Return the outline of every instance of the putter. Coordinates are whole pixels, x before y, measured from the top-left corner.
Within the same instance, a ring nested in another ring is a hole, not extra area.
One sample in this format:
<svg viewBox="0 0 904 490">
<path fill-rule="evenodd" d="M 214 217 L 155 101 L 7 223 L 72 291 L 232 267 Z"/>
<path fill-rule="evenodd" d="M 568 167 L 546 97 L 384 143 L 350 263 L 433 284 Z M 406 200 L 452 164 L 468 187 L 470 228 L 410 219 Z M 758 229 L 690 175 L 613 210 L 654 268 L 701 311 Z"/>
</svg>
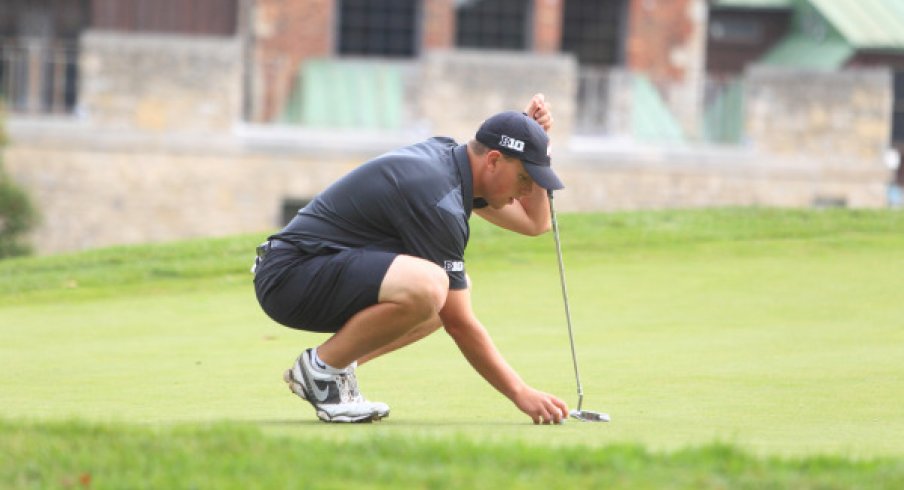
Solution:
<svg viewBox="0 0 904 490">
<path fill-rule="evenodd" d="M 566 285 L 564 267 L 557 221 L 553 199 L 553 192 L 549 189 L 548 194 L 552 224 L 558 261 L 559 272 L 567 325 L 575 375 L 577 387 L 578 401 L 577 409 L 571 410 L 569 415 L 573 418 L 583 421 L 590 422 L 610 422 L 610 416 L 605 413 L 587 410 L 582 410 L 583 396 L 583 390 L 580 378 L 573 334 L 571 318 Z"/>
</svg>

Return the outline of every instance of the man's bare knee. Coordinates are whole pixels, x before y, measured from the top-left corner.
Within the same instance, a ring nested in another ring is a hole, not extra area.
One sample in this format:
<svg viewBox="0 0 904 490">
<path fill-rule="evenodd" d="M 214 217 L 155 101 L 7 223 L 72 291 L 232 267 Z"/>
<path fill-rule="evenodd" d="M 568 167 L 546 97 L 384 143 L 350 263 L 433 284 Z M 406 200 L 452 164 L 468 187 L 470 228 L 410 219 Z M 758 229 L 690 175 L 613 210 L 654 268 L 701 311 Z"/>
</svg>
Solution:
<svg viewBox="0 0 904 490">
<path fill-rule="evenodd" d="M 449 279 L 447 273 L 441 268 L 435 265 L 430 269 L 429 277 L 425 278 L 425 282 L 426 288 L 425 293 L 430 302 L 433 304 L 433 314 L 438 313 L 444 306 L 449 289 Z"/>
<path fill-rule="evenodd" d="M 445 302 L 448 291 L 448 277 L 442 269 L 433 264 L 428 264 L 409 277 L 409 286 L 403 289 L 403 302 L 407 301 L 412 306 L 417 305 L 425 308 L 424 314 L 430 316 L 437 314 L 442 308 Z"/>
<path fill-rule="evenodd" d="M 444 305 L 449 285 L 448 276 L 443 269 L 432 263 L 422 259 L 408 256 L 400 255 L 391 265 L 381 285 L 379 297 L 379 302 L 391 302 L 399 304 L 416 311 L 423 317 L 435 315 Z"/>
</svg>

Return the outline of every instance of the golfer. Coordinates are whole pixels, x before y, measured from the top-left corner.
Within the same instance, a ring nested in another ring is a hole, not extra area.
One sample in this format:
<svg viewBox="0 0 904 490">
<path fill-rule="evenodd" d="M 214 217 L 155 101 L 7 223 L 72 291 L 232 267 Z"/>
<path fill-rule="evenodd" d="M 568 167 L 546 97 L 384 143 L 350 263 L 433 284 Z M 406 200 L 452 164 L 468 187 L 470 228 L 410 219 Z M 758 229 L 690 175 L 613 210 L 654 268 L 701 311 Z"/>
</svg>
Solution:
<svg viewBox="0 0 904 490">
<path fill-rule="evenodd" d="M 550 213 L 547 192 L 564 186 L 551 169 L 548 148 L 552 116 L 542 93 L 531 98 L 524 112 L 502 112 L 485 120 L 469 143 L 462 145 L 449 138 L 437 137 L 381 155 L 360 166 L 327 188 L 297 213 L 290 223 L 258 248 L 254 281 L 257 298 L 266 315 L 289 328 L 332 334 L 323 344 L 304 350 L 283 378 L 295 394 L 313 404 L 319 419 L 329 422 L 367 422 L 388 416 L 390 409 L 385 403 L 367 401 L 359 392 L 354 371 L 358 365 L 423 338 L 443 326 L 475 370 L 536 423 L 558 423 L 568 416 L 568 407 L 561 399 L 528 386 L 501 355 L 473 311 L 463 257 L 469 236 L 469 222 L 472 212 L 498 226 L 527 235 L 539 235 L 550 229 Z"/>
</svg>

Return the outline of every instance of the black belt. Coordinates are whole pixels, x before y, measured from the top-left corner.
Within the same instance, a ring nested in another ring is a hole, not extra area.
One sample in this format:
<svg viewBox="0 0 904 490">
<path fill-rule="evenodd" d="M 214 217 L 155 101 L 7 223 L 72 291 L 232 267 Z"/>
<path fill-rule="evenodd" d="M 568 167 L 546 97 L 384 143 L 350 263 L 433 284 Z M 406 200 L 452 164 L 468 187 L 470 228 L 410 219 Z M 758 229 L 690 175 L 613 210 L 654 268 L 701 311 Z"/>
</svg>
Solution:
<svg viewBox="0 0 904 490">
<path fill-rule="evenodd" d="M 297 247 L 292 243 L 276 239 L 272 239 L 264 242 L 256 248 L 256 256 L 251 269 L 251 273 L 256 273 L 257 267 L 260 266 L 262 260 L 268 255 L 271 250 L 282 249 L 293 249 L 297 250 Z"/>
<path fill-rule="evenodd" d="M 273 239 L 268 242 L 271 249 L 298 249 L 294 244 L 278 239 Z"/>
<path fill-rule="evenodd" d="M 264 258 L 270 250 L 283 249 L 297 249 L 297 247 L 292 243 L 277 239 L 272 239 L 263 243 L 257 247 L 257 256 L 260 258 Z"/>
</svg>

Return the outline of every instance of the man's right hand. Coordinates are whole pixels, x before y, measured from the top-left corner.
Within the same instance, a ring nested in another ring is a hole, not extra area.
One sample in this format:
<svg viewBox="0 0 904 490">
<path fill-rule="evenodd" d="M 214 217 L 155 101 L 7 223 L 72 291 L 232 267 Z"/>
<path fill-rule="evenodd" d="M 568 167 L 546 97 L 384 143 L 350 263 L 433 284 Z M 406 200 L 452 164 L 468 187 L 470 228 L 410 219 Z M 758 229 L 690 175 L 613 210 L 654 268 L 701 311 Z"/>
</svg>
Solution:
<svg viewBox="0 0 904 490">
<path fill-rule="evenodd" d="M 553 119 L 550 108 L 550 104 L 546 102 L 544 94 L 538 93 L 533 96 L 523 112 L 539 123 L 547 133 L 549 132 L 553 123 Z"/>
<path fill-rule="evenodd" d="M 560 399 L 553 395 L 536 390 L 526 385 L 523 390 L 513 396 L 513 401 L 519 409 L 532 418 L 534 424 L 548 424 L 552 423 L 559 424 L 568 417 L 569 410 L 567 405 Z"/>
<path fill-rule="evenodd" d="M 475 317 L 470 303 L 470 290 L 449 290 L 445 304 L 439 315 L 445 329 L 454 340 L 465 357 L 478 373 L 482 376 L 495 388 L 512 401 L 537 424 L 559 423 L 568 416 L 568 407 L 564 402 L 552 395 L 535 390 L 526 384 L 503 358 L 496 348 L 486 330 Z"/>
</svg>

